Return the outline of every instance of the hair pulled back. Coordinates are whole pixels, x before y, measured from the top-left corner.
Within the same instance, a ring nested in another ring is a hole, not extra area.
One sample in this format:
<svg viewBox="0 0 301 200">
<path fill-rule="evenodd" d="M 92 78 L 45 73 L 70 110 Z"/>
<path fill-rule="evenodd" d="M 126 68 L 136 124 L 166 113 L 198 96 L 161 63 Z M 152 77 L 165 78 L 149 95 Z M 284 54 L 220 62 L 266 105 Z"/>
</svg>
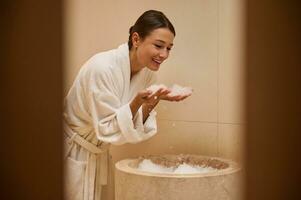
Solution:
<svg viewBox="0 0 301 200">
<path fill-rule="evenodd" d="M 147 36 L 154 30 L 160 28 L 168 28 L 174 35 L 175 36 L 176 35 L 175 30 L 172 24 L 169 20 L 161 11 L 153 10 L 149 10 L 145 12 L 137 19 L 137 20 L 134 25 L 130 27 L 129 32 L 129 36 L 128 45 L 130 50 L 133 46 L 132 41 L 132 34 L 136 31 L 143 40 L 146 36 Z"/>
</svg>

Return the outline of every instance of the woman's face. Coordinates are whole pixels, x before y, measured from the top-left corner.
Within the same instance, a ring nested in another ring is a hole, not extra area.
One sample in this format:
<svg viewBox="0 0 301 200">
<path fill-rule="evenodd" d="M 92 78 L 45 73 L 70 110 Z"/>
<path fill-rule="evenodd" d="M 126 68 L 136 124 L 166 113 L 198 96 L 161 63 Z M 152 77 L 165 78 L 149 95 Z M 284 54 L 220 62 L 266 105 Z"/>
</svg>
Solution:
<svg viewBox="0 0 301 200">
<path fill-rule="evenodd" d="M 137 50 L 136 49 L 137 60 L 140 66 L 144 66 L 148 68 L 153 71 L 155 71 L 159 70 L 160 66 L 168 57 L 171 49 L 173 45 L 174 36 L 172 32 L 167 28 L 159 28 L 154 30 L 147 36 L 142 40 L 139 38 L 136 44 Z"/>
</svg>

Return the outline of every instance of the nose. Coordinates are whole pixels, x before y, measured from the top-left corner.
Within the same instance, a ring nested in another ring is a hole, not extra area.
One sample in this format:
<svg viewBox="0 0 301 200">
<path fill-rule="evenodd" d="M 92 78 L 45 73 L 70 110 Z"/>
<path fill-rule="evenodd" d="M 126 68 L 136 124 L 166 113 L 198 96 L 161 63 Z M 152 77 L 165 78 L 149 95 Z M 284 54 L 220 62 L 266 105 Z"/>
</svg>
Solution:
<svg viewBox="0 0 301 200">
<path fill-rule="evenodd" d="M 169 51 L 166 49 L 162 49 L 160 52 L 159 57 L 160 55 L 160 58 L 164 59 L 164 60 L 168 58 L 169 54 Z"/>
</svg>

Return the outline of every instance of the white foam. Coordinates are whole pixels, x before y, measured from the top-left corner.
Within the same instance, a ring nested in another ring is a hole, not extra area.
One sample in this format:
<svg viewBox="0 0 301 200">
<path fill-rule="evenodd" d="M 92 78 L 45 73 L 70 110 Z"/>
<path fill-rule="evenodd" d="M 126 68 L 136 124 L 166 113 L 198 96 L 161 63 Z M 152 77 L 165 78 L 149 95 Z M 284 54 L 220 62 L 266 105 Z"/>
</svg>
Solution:
<svg viewBox="0 0 301 200">
<path fill-rule="evenodd" d="M 167 94 L 170 96 L 177 96 L 181 95 L 182 96 L 186 96 L 187 94 L 187 96 L 192 94 L 192 88 L 189 87 L 185 87 L 175 84 L 169 89 L 171 89 L 171 93 Z"/>
<path fill-rule="evenodd" d="M 168 87 L 163 84 L 158 84 L 160 85 L 154 84 L 152 85 L 146 89 L 152 91 L 152 94 L 156 93 L 158 90 L 162 88 L 165 89 Z"/>
<path fill-rule="evenodd" d="M 180 165 L 174 170 L 174 173 L 179 174 L 186 174 L 197 173 L 201 172 L 196 167 L 189 165 L 185 163 L 184 163 Z"/>
<path fill-rule="evenodd" d="M 143 159 L 139 164 L 137 169 L 143 171 L 147 172 L 160 173 L 164 173 L 183 174 L 187 174 L 204 173 L 217 171 L 217 169 L 211 167 L 193 166 L 185 163 L 181 164 L 177 167 L 165 167 L 154 163 L 149 159 Z"/>
<path fill-rule="evenodd" d="M 173 87 L 168 88 L 172 91 L 167 95 L 170 96 L 187 96 L 191 95 L 193 90 L 192 89 L 191 87 L 184 87 L 177 84 L 175 84 L 171 86 Z M 152 94 L 156 93 L 159 89 L 167 89 L 168 87 L 166 85 L 162 84 L 154 84 L 149 87 L 146 89 L 152 91 Z"/>
<path fill-rule="evenodd" d="M 172 173 L 174 169 L 172 167 L 170 168 L 165 167 L 155 164 L 150 160 L 148 159 L 144 159 L 143 161 L 139 163 L 139 165 L 137 169 L 142 171 L 158 173 L 165 173 L 167 172 Z"/>
</svg>

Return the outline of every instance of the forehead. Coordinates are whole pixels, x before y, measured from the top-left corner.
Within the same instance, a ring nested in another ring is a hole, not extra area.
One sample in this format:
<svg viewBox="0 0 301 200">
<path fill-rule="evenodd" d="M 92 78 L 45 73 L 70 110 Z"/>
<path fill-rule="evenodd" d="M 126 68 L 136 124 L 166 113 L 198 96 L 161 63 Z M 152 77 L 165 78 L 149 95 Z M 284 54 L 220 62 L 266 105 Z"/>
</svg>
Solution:
<svg viewBox="0 0 301 200">
<path fill-rule="evenodd" d="M 168 28 L 159 28 L 154 30 L 144 39 L 150 41 L 152 41 L 150 42 L 156 41 L 165 43 L 169 45 L 173 45 L 174 35 Z"/>
</svg>

